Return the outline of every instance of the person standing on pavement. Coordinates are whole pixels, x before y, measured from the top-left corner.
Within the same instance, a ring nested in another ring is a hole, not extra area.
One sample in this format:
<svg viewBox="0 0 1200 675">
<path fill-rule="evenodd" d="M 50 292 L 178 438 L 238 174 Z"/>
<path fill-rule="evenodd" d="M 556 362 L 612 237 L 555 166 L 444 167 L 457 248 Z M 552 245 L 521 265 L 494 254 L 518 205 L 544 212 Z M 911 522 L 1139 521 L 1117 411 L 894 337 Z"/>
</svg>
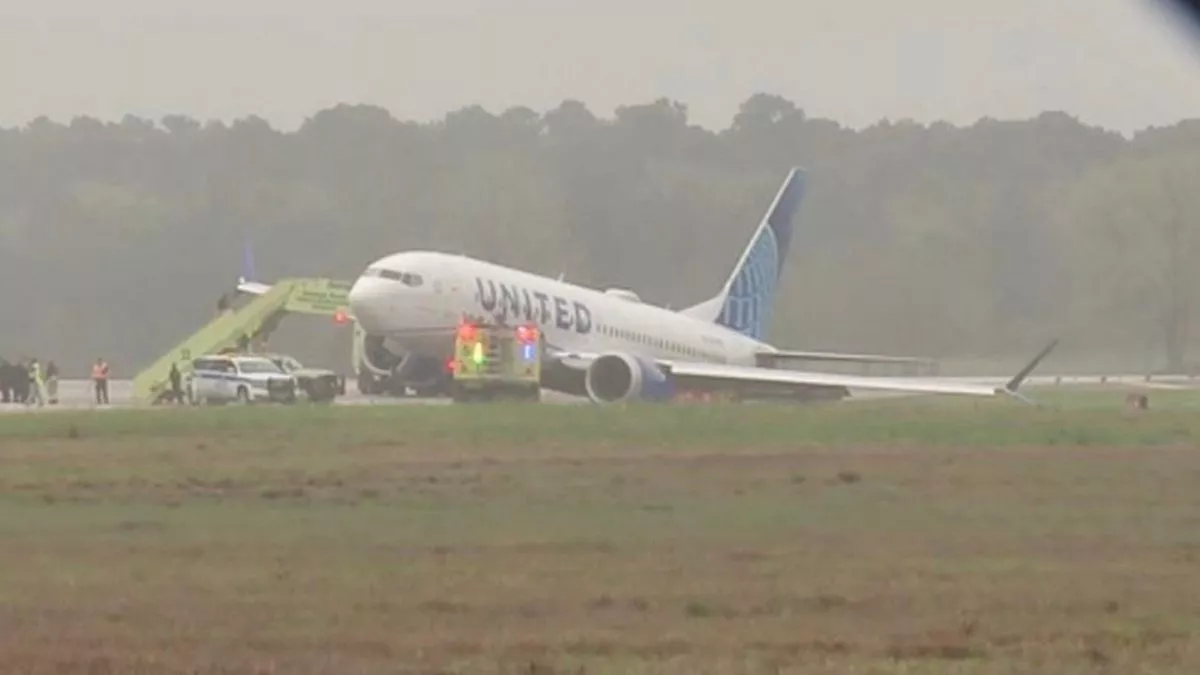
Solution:
<svg viewBox="0 0 1200 675">
<path fill-rule="evenodd" d="M 44 382 L 41 365 L 37 359 L 34 358 L 30 360 L 28 372 L 28 379 L 30 391 L 30 395 L 26 402 L 29 405 L 36 403 L 39 408 L 45 406 L 45 395 Z"/>
<path fill-rule="evenodd" d="M 10 372 L 11 384 L 13 388 L 12 401 L 16 403 L 25 403 L 28 399 L 30 393 L 29 382 L 29 364 L 27 358 L 23 358 L 19 362 L 10 364 Z"/>
<path fill-rule="evenodd" d="M 172 398 L 176 404 L 184 404 L 184 399 L 182 384 L 182 376 L 178 368 L 176 363 L 172 363 L 169 375 L 170 387 L 171 385 Z"/>
<path fill-rule="evenodd" d="M 103 358 L 98 358 L 92 368 L 92 378 L 94 386 L 96 403 L 107 405 L 109 401 L 108 393 L 109 367 Z"/>
<path fill-rule="evenodd" d="M 51 360 L 47 363 L 45 371 L 45 381 L 47 398 L 50 405 L 54 405 L 58 403 L 58 383 L 59 373 L 58 368 L 55 362 Z"/>
<path fill-rule="evenodd" d="M 5 359 L 0 358 L 0 402 L 9 403 L 13 401 L 13 393 L 14 387 L 12 375 L 13 366 Z"/>
</svg>

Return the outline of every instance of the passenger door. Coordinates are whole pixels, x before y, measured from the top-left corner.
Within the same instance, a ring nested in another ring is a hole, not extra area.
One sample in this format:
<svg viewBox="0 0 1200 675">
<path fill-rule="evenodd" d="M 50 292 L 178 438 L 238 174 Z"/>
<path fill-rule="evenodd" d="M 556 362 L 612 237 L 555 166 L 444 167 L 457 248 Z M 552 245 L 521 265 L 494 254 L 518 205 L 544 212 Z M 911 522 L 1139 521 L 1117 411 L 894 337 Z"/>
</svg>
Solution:
<svg viewBox="0 0 1200 675">
<path fill-rule="evenodd" d="M 236 398 L 238 382 L 237 377 L 239 374 L 235 363 L 231 361 L 224 361 L 220 364 L 222 375 L 220 382 L 220 395 L 223 400 L 230 401 Z"/>
<path fill-rule="evenodd" d="M 210 399 L 216 397 L 213 389 L 215 364 L 211 360 L 203 359 L 198 359 L 193 362 L 191 384 L 193 401 L 202 402 L 206 399 Z"/>
</svg>

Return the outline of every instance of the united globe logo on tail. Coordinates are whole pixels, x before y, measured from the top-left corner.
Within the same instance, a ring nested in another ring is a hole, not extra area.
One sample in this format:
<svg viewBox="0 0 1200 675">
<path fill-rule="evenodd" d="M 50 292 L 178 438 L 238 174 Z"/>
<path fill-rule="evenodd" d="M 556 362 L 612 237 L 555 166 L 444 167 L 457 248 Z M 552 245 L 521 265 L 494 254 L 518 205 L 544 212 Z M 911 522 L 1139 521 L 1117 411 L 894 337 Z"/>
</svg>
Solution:
<svg viewBox="0 0 1200 675">
<path fill-rule="evenodd" d="M 763 339 L 771 319 L 774 293 L 779 273 L 779 256 L 774 234 L 770 228 L 763 228 L 759 232 L 739 272 L 730 285 L 727 297 L 717 322 L 758 340 Z"/>
<path fill-rule="evenodd" d="M 793 226 L 792 221 L 802 199 L 804 191 L 803 182 L 804 172 L 798 168 L 793 168 L 758 229 L 742 260 L 727 285 L 725 298 L 715 322 L 757 340 L 764 341 L 773 313 L 773 302 L 785 256 L 790 244 Z"/>
</svg>

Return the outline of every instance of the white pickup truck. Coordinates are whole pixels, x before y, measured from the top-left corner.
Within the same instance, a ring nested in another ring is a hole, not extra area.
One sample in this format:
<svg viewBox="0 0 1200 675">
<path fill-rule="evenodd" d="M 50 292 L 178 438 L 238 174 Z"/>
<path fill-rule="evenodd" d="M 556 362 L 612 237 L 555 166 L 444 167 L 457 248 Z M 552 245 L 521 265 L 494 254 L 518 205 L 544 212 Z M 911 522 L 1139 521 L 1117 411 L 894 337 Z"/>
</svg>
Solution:
<svg viewBox="0 0 1200 675">
<path fill-rule="evenodd" d="M 310 402 L 328 402 L 340 395 L 344 396 L 346 392 L 345 378 L 331 370 L 320 368 L 306 367 L 293 357 L 281 354 L 265 354 L 260 355 L 270 360 L 282 371 L 292 376 L 295 381 L 297 394 L 303 394 Z"/>
</svg>

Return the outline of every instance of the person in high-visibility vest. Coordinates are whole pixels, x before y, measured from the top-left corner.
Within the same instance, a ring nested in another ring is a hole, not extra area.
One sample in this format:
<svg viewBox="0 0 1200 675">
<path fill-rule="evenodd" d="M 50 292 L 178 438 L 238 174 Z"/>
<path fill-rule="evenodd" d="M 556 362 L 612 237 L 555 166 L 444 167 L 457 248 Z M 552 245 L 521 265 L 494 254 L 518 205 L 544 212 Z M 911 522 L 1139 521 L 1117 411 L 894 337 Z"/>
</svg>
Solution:
<svg viewBox="0 0 1200 675">
<path fill-rule="evenodd" d="M 36 403 L 40 407 L 44 406 L 46 400 L 42 370 L 37 358 L 31 360 L 29 367 L 30 396 L 26 403 L 30 405 Z"/>
<path fill-rule="evenodd" d="M 92 379 L 94 384 L 96 401 L 97 404 L 109 404 L 108 389 L 109 367 L 103 358 L 99 358 L 94 364 L 92 368 Z"/>
</svg>

